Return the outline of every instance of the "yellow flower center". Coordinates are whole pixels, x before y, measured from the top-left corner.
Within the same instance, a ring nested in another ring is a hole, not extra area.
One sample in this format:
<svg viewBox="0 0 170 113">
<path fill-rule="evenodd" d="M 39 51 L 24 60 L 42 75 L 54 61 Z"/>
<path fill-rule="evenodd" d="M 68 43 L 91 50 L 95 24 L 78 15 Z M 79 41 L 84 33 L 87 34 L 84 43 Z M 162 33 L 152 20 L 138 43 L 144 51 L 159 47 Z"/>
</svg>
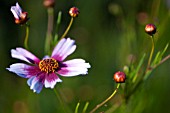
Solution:
<svg viewBox="0 0 170 113">
<path fill-rule="evenodd" d="M 59 67 L 58 63 L 55 59 L 51 58 L 49 59 L 44 59 L 39 62 L 39 68 L 40 70 L 45 72 L 48 73 L 55 72 L 58 67 Z"/>
</svg>

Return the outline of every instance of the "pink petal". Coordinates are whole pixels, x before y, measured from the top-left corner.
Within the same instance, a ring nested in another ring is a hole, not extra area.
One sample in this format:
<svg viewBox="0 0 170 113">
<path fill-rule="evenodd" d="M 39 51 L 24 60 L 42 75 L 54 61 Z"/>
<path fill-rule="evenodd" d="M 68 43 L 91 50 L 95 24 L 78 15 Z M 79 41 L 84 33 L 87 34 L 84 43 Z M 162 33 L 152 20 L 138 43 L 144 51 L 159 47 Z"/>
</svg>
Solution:
<svg viewBox="0 0 170 113">
<path fill-rule="evenodd" d="M 76 76 L 82 74 L 83 74 L 83 75 L 88 73 L 88 68 L 90 68 L 91 67 L 89 63 L 85 63 L 85 60 L 81 59 L 75 59 L 68 61 L 62 63 L 67 66 L 63 67 L 60 67 L 62 68 L 58 71 L 58 75 L 59 74 L 63 76 L 69 76 L 67 77 Z"/>
<path fill-rule="evenodd" d="M 54 73 L 50 73 L 52 74 L 46 75 L 46 76 L 44 84 L 46 88 L 54 88 L 55 84 L 58 82 L 62 82 L 62 80 Z"/>
<path fill-rule="evenodd" d="M 17 1 L 16 6 L 16 8 L 19 13 L 19 16 L 22 12 L 22 10 Z"/>
<path fill-rule="evenodd" d="M 17 11 L 15 6 L 12 6 L 11 9 L 10 9 L 13 14 L 15 18 L 15 19 L 19 19 L 19 13 Z"/>
<path fill-rule="evenodd" d="M 22 10 L 18 3 L 16 3 L 16 6 L 12 6 L 11 9 L 10 9 L 16 19 L 19 19 L 22 12 Z"/>
<path fill-rule="evenodd" d="M 11 67 L 6 69 L 9 70 L 11 72 L 15 73 L 21 77 L 25 78 L 29 78 L 33 76 L 36 76 L 39 72 L 40 74 L 40 71 L 38 67 L 36 66 L 32 66 L 22 63 L 16 63 L 9 66 Z"/>
<path fill-rule="evenodd" d="M 25 61 L 29 63 L 38 64 L 40 61 L 37 57 L 25 49 L 21 48 L 16 48 L 16 50 L 14 49 L 11 50 L 11 54 L 13 58 L 15 58 Z"/>
<path fill-rule="evenodd" d="M 74 52 L 76 48 L 76 45 L 74 45 L 75 41 L 70 39 L 71 38 L 64 39 L 66 38 L 63 39 L 60 41 L 59 42 L 55 48 L 54 49 L 52 53 L 52 58 L 53 58 L 59 61 L 63 61 L 66 57 Z"/>
</svg>

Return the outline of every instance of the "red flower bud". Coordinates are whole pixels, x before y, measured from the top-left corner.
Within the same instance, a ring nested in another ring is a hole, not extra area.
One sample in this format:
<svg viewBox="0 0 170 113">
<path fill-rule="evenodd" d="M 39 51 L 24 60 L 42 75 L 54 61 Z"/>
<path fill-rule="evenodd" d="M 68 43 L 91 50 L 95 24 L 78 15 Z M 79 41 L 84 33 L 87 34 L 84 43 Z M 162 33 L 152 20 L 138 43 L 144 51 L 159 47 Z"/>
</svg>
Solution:
<svg viewBox="0 0 170 113">
<path fill-rule="evenodd" d="M 124 72 L 121 72 L 119 71 L 115 73 L 113 77 L 113 79 L 116 81 L 114 82 L 120 83 L 124 83 L 126 78 L 126 76 Z"/>
<path fill-rule="evenodd" d="M 145 27 L 145 32 L 150 35 L 152 36 L 153 35 L 156 33 L 156 26 L 153 24 L 147 24 Z"/>
<path fill-rule="evenodd" d="M 80 13 L 78 8 L 76 7 L 72 7 L 71 9 L 70 7 L 69 13 L 71 17 L 77 17 L 79 13 Z"/>
</svg>

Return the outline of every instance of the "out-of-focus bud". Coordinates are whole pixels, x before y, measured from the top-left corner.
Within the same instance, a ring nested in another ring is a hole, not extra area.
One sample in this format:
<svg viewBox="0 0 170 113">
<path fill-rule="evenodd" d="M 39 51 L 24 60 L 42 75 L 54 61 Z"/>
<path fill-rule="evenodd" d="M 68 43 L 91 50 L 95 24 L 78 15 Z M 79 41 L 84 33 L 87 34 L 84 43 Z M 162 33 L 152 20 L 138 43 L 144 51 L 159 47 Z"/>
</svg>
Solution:
<svg viewBox="0 0 170 113">
<path fill-rule="evenodd" d="M 113 79 L 116 81 L 114 82 L 120 83 L 124 83 L 126 79 L 126 74 L 123 72 L 118 71 L 118 72 L 115 73 L 113 77 Z"/>
<path fill-rule="evenodd" d="M 153 36 L 156 32 L 156 26 L 153 24 L 147 24 L 145 27 L 145 32 L 150 35 Z"/>
<path fill-rule="evenodd" d="M 43 5 L 48 8 L 50 7 L 54 7 L 55 3 L 55 0 L 44 0 Z"/>
<path fill-rule="evenodd" d="M 129 68 L 126 64 L 123 68 L 123 70 L 125 73 L 129 73 Z"/>
<path fill-rule="evenodd" d="M 26 16 L 28 15 L 27 12 L 22 11 L 22 10 L 18 3 L 16 3 L 16 6 L 12 6 L 11 9 L 12 14 L 13 13 L 15 19 L 15 23 L 18 24 L 24 24 L 28 21 L 28 17 Z"/>
<path fill-rule="evenodd" d="M 70 7 L 69 13 L 71 17 L 77 17 L 79 13 L 80 13 L 78 8 L 76 7 L 72 7 L 71 9 Z"/>
</svg>

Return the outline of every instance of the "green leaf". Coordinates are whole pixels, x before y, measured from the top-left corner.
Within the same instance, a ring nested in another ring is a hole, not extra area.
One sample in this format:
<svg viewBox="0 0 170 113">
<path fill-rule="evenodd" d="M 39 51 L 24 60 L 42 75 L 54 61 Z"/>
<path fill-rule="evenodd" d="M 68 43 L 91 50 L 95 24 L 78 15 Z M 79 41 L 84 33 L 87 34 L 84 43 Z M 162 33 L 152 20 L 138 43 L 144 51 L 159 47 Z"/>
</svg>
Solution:
<svg viewBox="0 0 170 113">
<path fill-rule="evenodd" d="M 163 56 L 167 49 L 169 45 L 168 43 L 163 50 L 162 52 L 159 51 L 156 55 L 151 65 L 151 67 L 152 67 L 158 64 L 159 62 L 160 64 L 160 60 L 161 61 Z"/>
<path fill-rule="evenodd" d="M 138 76 L 138 73 L 141 68 L 141 67 L 144 62 L 144 61 L 146 54 L 144 54 L 140 60 L 138 65 L 134 72 L 134 76 L 132 82 L 134 83 L 136 80 Z"/>
<path fill-rule="evenodd" d="M 159 63 L 160 61 L 161 52 L 159 51 L 156 55 L 151 65 L 151 66 L 155 66 L 154 65 Z"/>
</svg>

